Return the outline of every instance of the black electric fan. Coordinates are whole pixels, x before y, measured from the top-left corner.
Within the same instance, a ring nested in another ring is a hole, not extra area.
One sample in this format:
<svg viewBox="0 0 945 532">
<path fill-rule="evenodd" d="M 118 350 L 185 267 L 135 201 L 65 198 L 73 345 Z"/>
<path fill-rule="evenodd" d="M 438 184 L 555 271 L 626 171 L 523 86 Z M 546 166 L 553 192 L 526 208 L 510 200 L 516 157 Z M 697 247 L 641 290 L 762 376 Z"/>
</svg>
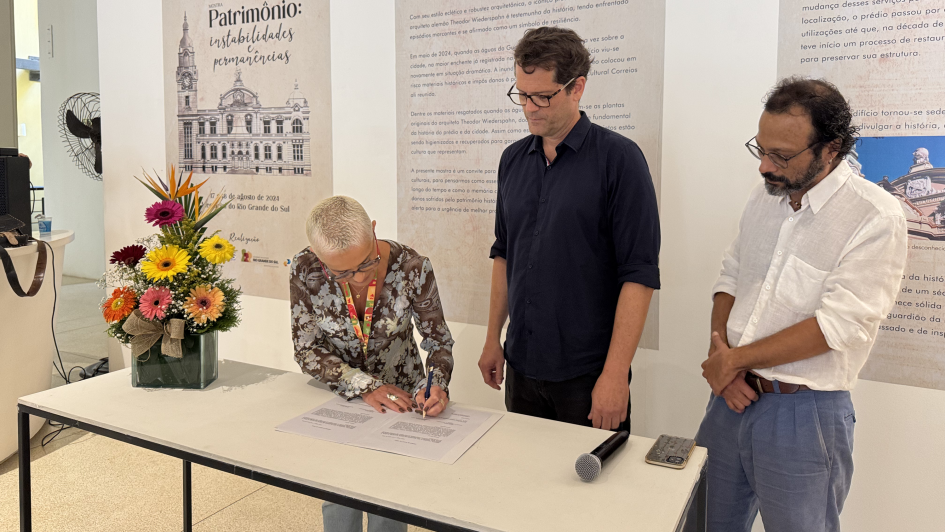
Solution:
<svg viewBox="0 0 945 532">
<path fill-rule="evenodd" d="M 102 177 L 101 125 L 99 93 L 77 93 L 67 99 L 60 108 L 59 125 L 60 132 L 69 153 L 78 168 L 91 178 L 100 181 Z"/>
</svg>

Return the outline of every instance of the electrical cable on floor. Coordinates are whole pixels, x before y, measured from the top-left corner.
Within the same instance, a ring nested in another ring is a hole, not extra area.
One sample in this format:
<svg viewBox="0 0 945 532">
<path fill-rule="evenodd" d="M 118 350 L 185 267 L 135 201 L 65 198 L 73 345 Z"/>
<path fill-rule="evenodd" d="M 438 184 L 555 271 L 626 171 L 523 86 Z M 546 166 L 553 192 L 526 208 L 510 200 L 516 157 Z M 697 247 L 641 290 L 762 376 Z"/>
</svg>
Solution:
<svg viewBox="0 0 945 532">
<path fill-rule="evenodd" d="M 97 375 L 101 372 L 103 366 L 107 365 L 107 358 L 87 368 L 82 366 L 74 366 L 66 372 L 64 366 L 56 337 L 55 324 L 55 316 L 58 298 L 58 292 L 56 286 L 56 278 L 55 253 L 51 245 L 47 242 L 42 240 L 37 240 L 38 244 L 46 246 L 52 256 L 52 270 L 54 299 L 51 320 L 51 326 L 52 336 L 59 364 L 54 360 L 53 365 L 59 375 L 67 385 L 72 383 L 72 372 L 78 368 L 80 381 Z M 41 443 L 43 447 L 50 443 L 66 429 L 73 426 L 51 421 L 47 421 L 51 427 L 59 429 L 44 436 Z"/>
<path fill-rule="evenodd" d="M 68 375 L 69 379 L 65 382 L 68 384 L 71 383 L 72 372 L 77 369 L 81 370 L 80 371 L 80 377 L 85 375 L 84 374 L 84 368 L 81 366 L 74 366 L 68 371 Z"/>
<path fill-rule="evenodd" d="M 48 242 L 41 240 L 37 240 L 39 245 L 45 245 L 48 249 L 52 256 L 51 264 L 52 266 L 52 282 L 54 297 L 51 319 L 51 326 L 52 336 L 59 363 L 58 367 L 53 360 L 54 367 L 66 384 L 70 384 L 69 375 L 65 371 L 64 366 L 58 346 L 55 330 L 55 318 L 58 296 L 56 285 L 55 253 L 52 247 Z"/>
<path fill-rule="evenodd" d="M 58 292 L 56 288 L 56 278 L 55 253 L 51 245 L 48 242 L 41 240 L 36 241 L 41 245 L 45 245 L 53 256 L 51 261 L 53 277 L 53 285 L 54 298 L 52 311 L 51 324 L 52 336 L 59 364 L 57 367 L 55 360 L 53 366 L 68 386 L 70 383 L 71 372 L 79 366 L 73 367 L 68 373 L 64 371 L 64 366 L 58 346 L 55 330 L 55 316 L 58 297 Z M 59 427 L 56 431 L 50 433 L 44 436 L 41 443 L 43 447 L 52 442 L 64 430 L 72 426 L 51 421 L 47 421 L 52 428 Z"/>
<path fill-rule="evenodd" d="M 42 447 L 44 447 L 51 442 L 57 437 L 65 430 L 72 427 L 71 425 L 67 425 L 49 420 L 48 421 L 49 426 L 54 428 L 58 427 L 58 429 L 44 436 L 41 442 Z"/>
</svg>

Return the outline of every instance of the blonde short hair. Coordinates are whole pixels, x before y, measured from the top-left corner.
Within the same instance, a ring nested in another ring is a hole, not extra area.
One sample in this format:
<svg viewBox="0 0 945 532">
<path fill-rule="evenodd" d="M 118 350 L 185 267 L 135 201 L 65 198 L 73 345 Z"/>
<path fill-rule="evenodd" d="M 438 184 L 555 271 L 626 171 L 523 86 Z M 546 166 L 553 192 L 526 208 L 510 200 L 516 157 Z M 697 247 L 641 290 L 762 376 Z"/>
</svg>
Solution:
<svg viewBox="0 0 945 532">
<path fill-rule="evenodd" d="M 332 254 L 365 244 L 373 239 L 373 232 L 372 221 L 361 204 L 352 198 L 345 196 L 338 195 L 326 199 L 317 204 L 309 214 L 306 225 L 307 236 L 315 255 Z"/>
</svg>

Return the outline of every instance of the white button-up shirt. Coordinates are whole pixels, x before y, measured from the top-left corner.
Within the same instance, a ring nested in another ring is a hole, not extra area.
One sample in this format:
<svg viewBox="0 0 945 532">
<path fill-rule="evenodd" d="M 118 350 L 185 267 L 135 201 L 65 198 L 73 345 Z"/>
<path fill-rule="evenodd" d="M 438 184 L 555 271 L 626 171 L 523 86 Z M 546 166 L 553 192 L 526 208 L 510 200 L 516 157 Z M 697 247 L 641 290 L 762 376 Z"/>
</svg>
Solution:
<svg viewBox="0 0 945 532">
<path fill-rule="evenodd" d="M 753 368 L 754 372 L 768 379 L 806 385 L 816 390 L 847 390 L 852 389 L 874 343 L 880 322 L 894 305 L 903 273 L 907 252 L 907 228 L 904 215 L 897 199 L 884 190 L 853 173 L 845 161 L 803 196 L 801 209 L 796 212 L 789 205 L 788 198 L 768 195 L 762 183 L 753 190 L 740 222 L 739 234 L 724 255 L 722 271 L 712 293 L 724 292 L 736 297 L 727 325 L 728 342 L 732 347 L 743 346 L 769 336 L 811 317 L 815 317 L 831 351 L 810 358 L 769 368 Z"/>
</svg>

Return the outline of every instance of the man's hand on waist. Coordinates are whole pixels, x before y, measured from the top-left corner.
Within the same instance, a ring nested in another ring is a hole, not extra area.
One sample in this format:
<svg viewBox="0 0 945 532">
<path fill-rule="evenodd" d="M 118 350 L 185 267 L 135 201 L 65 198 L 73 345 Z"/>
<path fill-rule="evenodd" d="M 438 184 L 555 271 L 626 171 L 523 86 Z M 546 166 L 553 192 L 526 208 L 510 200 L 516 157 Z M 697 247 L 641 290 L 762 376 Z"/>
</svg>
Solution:
<svg viewBox="0 0 945 532">
<path fill-rule="evenodd" d="M 743 368 L 739 368 L 733 351 L 722 339 L 718 332 L 712 333 L 712 341 L 715 349 L 702 364 L 703 372 L 704 377 L 710 385 L 714 394 L 718 396 L 735 380 L 739 373 Z"/>
<path fill-rule="evenodd" d="M 745 380 L 746 371 L 744 370 L 739 372 L 734 380 L 724 389 L 720 395 L 724 398 L 728 407 L 737 413 L 741 414 L 751 403 L 759 398 L 757 394 Z"/>
<path fill-rule="evenodd" d="M 723 389 L 720 395 L 724 398 L 728 407 L 737 413 L 743 413 L 745 409 L 754 401 L 758 400 L 758 395 L 744 380 L 746 370 L 741 370 L 730 384 Z M 727 338 L 727 332 L 722 327 L 722 330 L 713 331 L 711 337 L 718 336 L 726 347 L 730 347 Z M 710 345 L 707 357 L 711 357 L 718 349 L 713 338 L 710 338 Z"/>
</svg>

